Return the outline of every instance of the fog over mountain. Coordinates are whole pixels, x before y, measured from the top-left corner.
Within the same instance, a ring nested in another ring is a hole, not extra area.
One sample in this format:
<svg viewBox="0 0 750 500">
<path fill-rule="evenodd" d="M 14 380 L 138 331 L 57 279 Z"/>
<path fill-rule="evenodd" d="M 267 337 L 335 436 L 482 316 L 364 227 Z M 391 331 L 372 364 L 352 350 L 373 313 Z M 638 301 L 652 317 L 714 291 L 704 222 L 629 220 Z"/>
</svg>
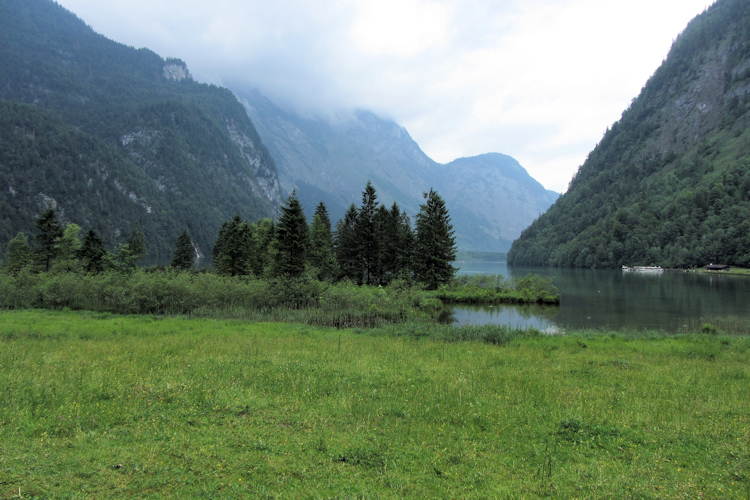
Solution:
<svg viewBox="0 0 750 500">
<path fill-rule="evenodd" d="M 536 0 L 491 2 L 471 0 L 300 1 L 221 0 L 216 2 L 152 0 L 62 0 L 58 1 L 110 39 L 136 47 L 147 47 L 164 57 L 183 58 L 197 81 L 237 88 L 255 87 L 279 106 L 291 112 L 319 117 L 334 115 L 341 110 L 368 109 L 405 127 L 428 155 L 441 163 L 498 150 L 515 158 L 546 187 L 562 192 L 608 125 L 613 123 L 667 53 L 673 40 L 689 20 L 711 4 L 711 0 Z"/>
<path fill-rule="evenodd" d="M 319 201 L 325 202 L 334 220 L 341 218 L 352 203 L 359 206 L 363 188 L 369 179 L 377 190 L 379 202 L 388 206 L 395 202 L 412 217 L 418 212 L 425 192 L 435 189 L 443 196 L 452 216 L 459 250 L 506 252 L 512 241 L 557 199 L 558 193 L 545 190 L 514 158 L 496 153 L 458 159 L 445 165 L 437 163 L 424 153 L 405 128 L 390 120 L 381 118 L 369 111 L 346 112 L 332 118 L 316 119 L 284 111 L 255 89 L 237 92 L 259 133 L 275 160 L 282 190 L 289 193 L 295 190 L 310 217 Z"/>
</svg>

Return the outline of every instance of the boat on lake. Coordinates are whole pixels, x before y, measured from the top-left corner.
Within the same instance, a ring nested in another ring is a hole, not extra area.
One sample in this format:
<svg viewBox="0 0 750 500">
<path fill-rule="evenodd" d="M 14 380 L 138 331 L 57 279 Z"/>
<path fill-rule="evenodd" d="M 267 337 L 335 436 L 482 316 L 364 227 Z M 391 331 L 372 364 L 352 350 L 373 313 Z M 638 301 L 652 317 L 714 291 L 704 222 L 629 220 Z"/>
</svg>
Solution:
<svg viewBox="0 0 750 500">
<path fill-rule="evenodd" d="M 665 271 L 661 266 L 634 266 L 630 267 L 623 265 L 621 270 L 624 272 L 634 272 L 657 273 Z"/>
</svg>

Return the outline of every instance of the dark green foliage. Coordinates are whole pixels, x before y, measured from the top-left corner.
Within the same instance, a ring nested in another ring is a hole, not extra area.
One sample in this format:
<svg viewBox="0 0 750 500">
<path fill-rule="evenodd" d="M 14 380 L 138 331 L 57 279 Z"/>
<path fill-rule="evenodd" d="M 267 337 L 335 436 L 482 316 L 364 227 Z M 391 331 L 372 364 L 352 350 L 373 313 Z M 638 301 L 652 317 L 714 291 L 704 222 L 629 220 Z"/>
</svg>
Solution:
<svg viewBox="0 0 750 500">
<path fill-rule="evenodd" d="M 255 250 L 251 258 L 251 268 L 256 277 L 260 277 L 265 275 L 266 269 L 270 267 L 273 260 L 273 243 L 276 237 L 276 228 L 275 224 L 271 219 L 265 218 L 255 223 L 251 224 L 251 231 L 254 236 L 255 244 Z"/>
<path fill-rule="evenodd" d="M 191 238 L 186 229 L 178 238 L 175 246 L 175 250 L 171 262 L 171 266 L 177 269 L 184 270 L 188 270 L 192 268 L 196 257 L 195 249 Z"/>
<path fill-rule="evenodd" d="M 49 271 L 53 260 L 59 253 L 58 243 L 60 239 L 63 235 L 63 231 L 57 218 L 55 208 L 48 208 L 42 212 L 38 218 L 34 221 L 37 231 L 36 240 L 39 245 L 38 253 L 43 266 L 46 271 Z"/>
<path fill-rule="evenodd" d="M 649 80 L 639 96 L 605 135 L 572 180 L 568 191 L 515 241 L 508 255 L 508 262 L 514 264 L 572 267 L 619 267 L 623 265 L 661 265 L 667 267 L 695 267 L 717 262 L 750 268 L 750 110 L 745 90 L 750 82 L 750 12 L 745 1 L 720 0 L 693 21 L 674 43 L 667 59 Z"/>
<path fill-rule="evenodd" d="M 340 271 L 341 278 L 350 280 L 356 283 L 362 283 L 363 271 L 363 261 L 361 257 L 361 244 L 356 232 L 356 228 L 358 213 L 356 206 L 352 203 L 343 218 L 339 220 L 336 226 L 335 244 L 334 248 Z"/>
<path fill-rule="evenodd" d="M 8 242 L 7 247 L 7 256 L 6 267 L 11 273 L 16 273 L 30 265 L 33 261 L 33 252 L 29 244 L 27 236 L 23 232 L 19 232 L 15 237 Z"/>
<path fill-rule="evenodd" d="M 104 242 L 98 234 L 95 229 L 91 228 L 85 234 L 80 248 L 78 252 L 78 256 L 81 261 L 83 269 L 87 272 L 96 274 L 104 270 L 108 252 L 105 246 Z"/>
<path fill-rule="evenodd" d="M 413 267 L 415 278 L 429 289 L 435 289 L 442 284 L 447 284 L 453 277 L 456 270 L 451 264 L 455 259 L 456 249 L 453 227 L 444 201 L 432 188 L 429 193 L 424 193 L 426 202 L 420 206 L 420 211 L 416 217 L 416 235 L 413 259 Z"/>
<path fill-rule="evenodd" d="M 377 283 L 379 274 L 378 263 L 378 248 L 379 244 L 378 237 L 378 222 L 377 213 L 378 205 L 376 191 L 369 180 L 362 194 L 362 204 L 359 210 L 355 228 L 356 234 L 361 246 L 361 257 L 363 261 L 364 273 L 364 282 L 369 285 Z"/>
<path fill-rule="evenodd" d="M 145 243 L 145 240 L 141 224 L 137 221 L 133 226 L 127 241 L 129 257 L 136 263 L 140 262 L 145 257 L 147 250 Z M 192 238 L 191 243 L 192 245 Z"/>
<path fill-rule="evenodd" d="M 140 221 L 151 256 L 171 256 L 173 243 L 183 227 L 189 226 L 198 248 L 209 249 L 222 222 L 238 210 L 254 219 L 273 215 L 279 197 L 274 164 L 238 100 L 226 89 L 196 83 L 188 78 L 178 82 L 165 77 L 165 66 L 185 66 L 180 60 L 165 60 L 146 49 L 137 50 L 105 39 L 57 4 L 47 0 L 11 0 L 0 2 L 0 66 L 0 173 L 10 186 L 0 196 L 0 241 L 9 239 L 19 231 L 30 232 L 32 216 L 53 199 L 64 219 L 94 228 L 115 246 L 122 243 L 133 227 L 133 221 Z"/>
<path fill-rule="evenodd" d="M 272 273 L 276 276 L 287 277 L 300 277 L 305 269 L 309 244 L 309 232 L 306 219 L 301 205 L 294 190 L 287 201 L 287 205 L 281 207 L 282 214 L 276 227 L 275 252 L 275 259 Z"/>
<path fill-rule="evenodd" d="M 379 266 L 381 273 L 381 283 L 386 284 L 398 277 L 408 275 L 411 267 L 411 253 L 414 242 L 414 235 L 411 229 L 409 217 L 399 209 L 398 203 L 394 202 L 390 210 L 383 208 L 379 213 L 380 226 L 379 231 Z"/>
<path fill-rule="evenodd" d="M 328 280 L 335 279 L 338 273 L 336 260 L 333 251 L 333 237 L 331 228 L 331 224 L 325 204 L 321 201 L 316 209 L 310 228 L 310 241 L 309 260 L 311 265 L 315 268 L 318 279 L 323 280 Z"/>
<path fill-rule="evenodd" d="M 239 214 L 235 214 L 231 221 L 225 222 L 220 229 L 218 238 L 212 250 L 212 254 L 216 270 L 220 275 L 231 276 L 243 276 L 251 273 L 251 261 L 253 254 L 254 240 L 250 224 L 242 220 Z"/>
</svg>

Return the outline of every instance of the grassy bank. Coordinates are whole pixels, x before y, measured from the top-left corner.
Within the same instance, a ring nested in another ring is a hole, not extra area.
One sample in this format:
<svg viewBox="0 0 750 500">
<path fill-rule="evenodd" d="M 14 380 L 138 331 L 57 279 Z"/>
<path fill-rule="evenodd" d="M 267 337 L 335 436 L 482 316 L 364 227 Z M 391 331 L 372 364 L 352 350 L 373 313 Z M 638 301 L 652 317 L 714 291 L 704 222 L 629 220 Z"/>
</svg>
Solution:
<svg viewBox="0 0 750 500">
<path fill-rule="evenodd" d="M 445 303 L 482 304 L 513 303 L 518 304 L 560 304 L 560 295 L 557 289 L 552 283 L 552 278 L 536 275 L 528 275 L 515 279 L 508 279 L 501 275 L 462 275 L 457 277 L 449 284 L 429 294 Z"/>
<path fill-rule="evenodd" d="M 378 330 L 339 330 L 292 324 L 29 310 L 0 313 L 0 497 L 198 497 L 460 497 L 489 498 L 578 497 L 655 498 L 747 498 L 750 494 L 750 338 L 707 334 L 663 335 L 579 334 L 551 337 L 498 329 L 496 343 L 486 338 L 489 330 L 397 325 Z"/>
</svg>

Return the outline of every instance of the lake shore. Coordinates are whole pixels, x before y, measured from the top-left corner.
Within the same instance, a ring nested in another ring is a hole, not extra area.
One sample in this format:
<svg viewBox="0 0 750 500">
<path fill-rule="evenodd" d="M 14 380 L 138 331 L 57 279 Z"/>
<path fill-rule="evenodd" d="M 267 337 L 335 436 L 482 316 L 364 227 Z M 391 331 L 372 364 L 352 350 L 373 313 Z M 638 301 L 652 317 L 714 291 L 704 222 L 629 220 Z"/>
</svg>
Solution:
<svg viewBox="0 0 750 500">
<path fill-rule="evenodd" d="M 4 311 L 0 318 L 0 374 L 5 382 L 0 409 L 0 493 L 6 497 L 131 496 L 188 497 L 329 496 L 553 497 L 742 497 L 748 494 L 750 419 L 750 338 L 713 331 L 670 335 L 661 333 L 573 332 L 558 337 L 519 332 L 497 340 L 435 339 L 428 324 L 418 333 L 394 325 L 381 329 L 334 329 L 295 324 L 151 316 L 122 316 L 88 312 Z"/>
</svg>

